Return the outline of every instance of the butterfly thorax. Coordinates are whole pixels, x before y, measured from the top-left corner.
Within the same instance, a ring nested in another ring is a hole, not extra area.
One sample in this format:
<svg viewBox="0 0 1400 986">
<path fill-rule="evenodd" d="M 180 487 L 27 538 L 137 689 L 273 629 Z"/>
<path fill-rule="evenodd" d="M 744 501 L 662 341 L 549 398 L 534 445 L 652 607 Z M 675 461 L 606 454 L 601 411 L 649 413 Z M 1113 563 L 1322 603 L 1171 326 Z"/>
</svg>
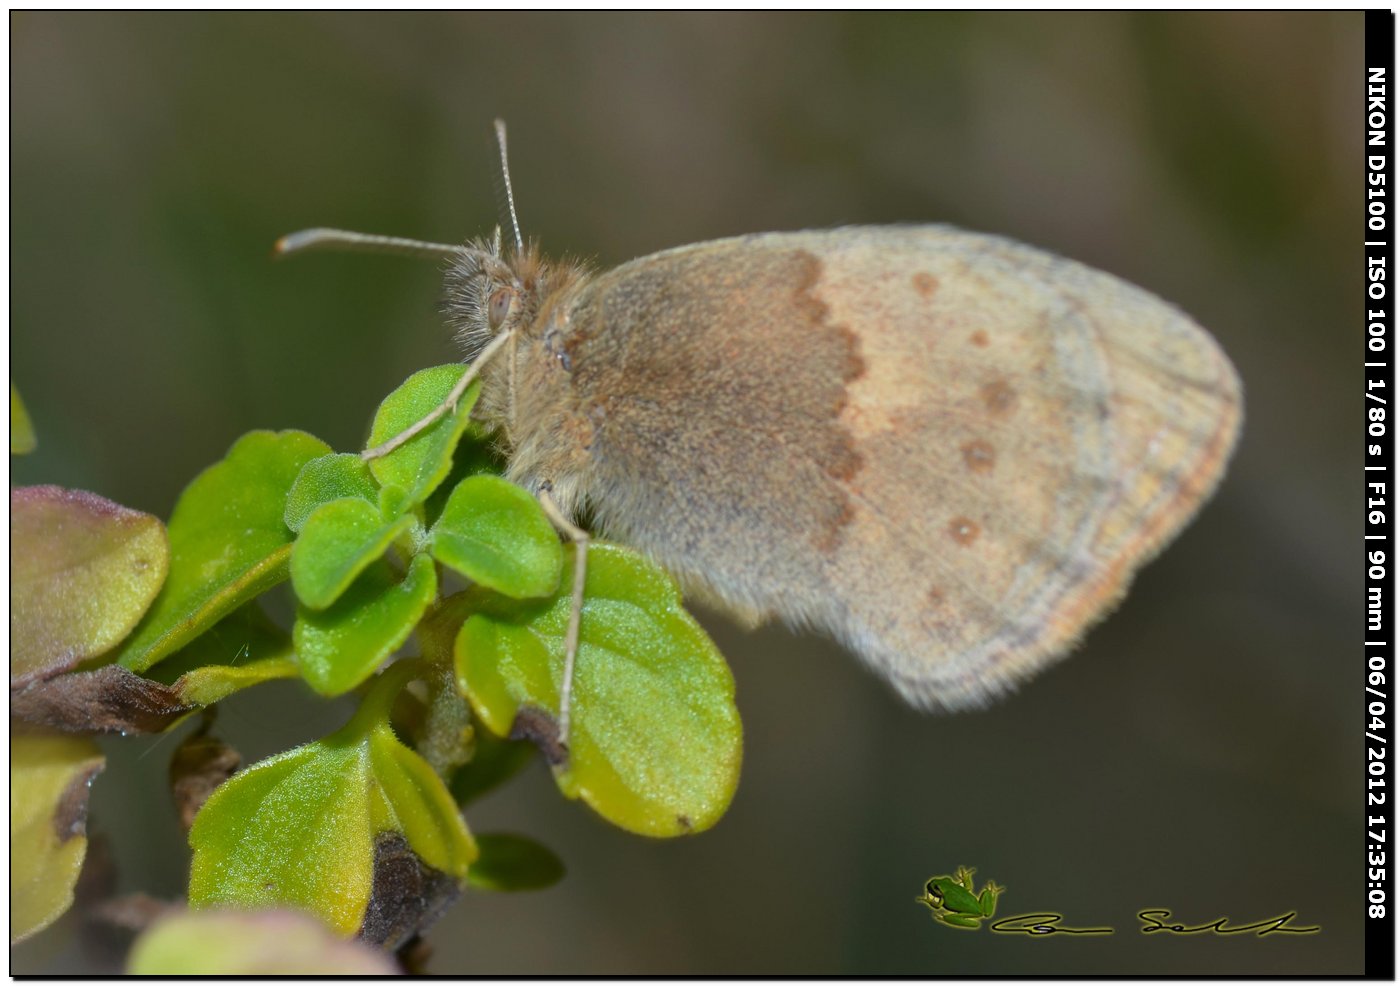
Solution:
<svg viewBox="0 0 1400 986">
<path fill-rule="evenodd" d="M 574 514 L 584 493 L 591 429 L 570 388 L 571 360 L 564 344 L 570 329 L 570 307 L 591 278 L 588 267 L 573 261 L 548 262 L 532 244 L 514 256 L 501 256 L 488 248 L 454 261 L 446 276 L 447 315 L 471 361 L 502 332 L 512 336 L 481 369 L 481 394 L 472 417 L 494 431 L 509 463 L 507 477 L 534 491 L 547 484 L 566 513 Z"/>
</svg>

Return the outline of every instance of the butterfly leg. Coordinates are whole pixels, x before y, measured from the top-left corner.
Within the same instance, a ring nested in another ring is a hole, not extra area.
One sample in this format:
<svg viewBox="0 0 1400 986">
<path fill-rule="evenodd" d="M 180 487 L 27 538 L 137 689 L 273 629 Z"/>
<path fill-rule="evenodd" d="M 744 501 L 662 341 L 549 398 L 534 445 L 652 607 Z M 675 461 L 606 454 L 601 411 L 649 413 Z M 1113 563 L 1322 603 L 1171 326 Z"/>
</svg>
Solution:
<svg viewBox="0 0 1400 986">
<path fill-rule="evenodd" d="M 504 332 L 499 334 L 485 346 L 444 400 L 424 417 L 383 443 L 360 453 L 361 460 L 367 461 L 384 456 L 398 448 L 443 417 L 454 410 L 468 387 L 480 374 L 482 367 L 499 349 L 514 337 L 514 332 Z"/>
<path fill-rule="evenodd" d="M 550 493 L 551 488 L 547 482 L 539 489 L 538 499 L 546 514 L 554 525 L 573 542 L 575 559 L 570 616 L 565 638 L 565 660 L 561 686 L 558 724 L 560 745 L 567 751 L 570 731 L 570 710 L 575 661 L 579 642 L 581 618 L 587 567 L 587 556 L 591 537 L 586 531 L 571 522 L 558 507 Z"/>
</svg>

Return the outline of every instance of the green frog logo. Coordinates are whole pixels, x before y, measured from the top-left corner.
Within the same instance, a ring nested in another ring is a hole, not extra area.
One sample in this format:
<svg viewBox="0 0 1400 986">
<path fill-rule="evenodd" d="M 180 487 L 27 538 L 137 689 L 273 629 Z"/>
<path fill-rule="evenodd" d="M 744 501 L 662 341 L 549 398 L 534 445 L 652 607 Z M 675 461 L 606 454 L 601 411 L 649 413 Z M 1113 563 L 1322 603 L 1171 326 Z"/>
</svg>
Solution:
<svg viewBox="0 0 1400 986">
<path fill-rule="evenodd" d="M 975 888 L 973 880 L 974 869 L 959 867 L 954 876 L 934 876 L 925 883 L 924 893 L 915 900 L 929 907 L 937 920 L 952 927 L 968 930 L 975 930 L 981 927 L 981 921 L 994 915 L 998 898 L 1006 890 L 989 880 L 979 894 Z"/>
</svg>

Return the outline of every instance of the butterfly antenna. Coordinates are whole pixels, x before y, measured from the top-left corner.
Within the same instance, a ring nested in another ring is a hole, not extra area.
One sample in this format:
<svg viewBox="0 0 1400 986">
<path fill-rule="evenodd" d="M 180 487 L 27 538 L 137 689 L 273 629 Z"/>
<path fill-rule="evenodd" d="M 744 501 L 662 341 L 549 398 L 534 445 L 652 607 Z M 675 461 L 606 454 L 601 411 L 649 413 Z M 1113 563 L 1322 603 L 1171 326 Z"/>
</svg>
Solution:
<svg viewBox="0 0 1400 986">
<path fill-rule="evenodd" d="M 523 240 L 516 210 L 508 164 L 506 126 L 503 120 L 495 119 L 494 124 L 500 156 L 501 171 L 510 226 L 513 233 L 517 255 L 523 252 Z"/>
<path fill-rule="evenodd" d="M 465 246 L 435 243 L 405 238 L 323 228 L 314 228 L 288 234 L 277 241 L 274 251 L 277 256 L 320 250 L 363 252 L 434 258 L 450 257 L 475 252 Z"/>
</svg>

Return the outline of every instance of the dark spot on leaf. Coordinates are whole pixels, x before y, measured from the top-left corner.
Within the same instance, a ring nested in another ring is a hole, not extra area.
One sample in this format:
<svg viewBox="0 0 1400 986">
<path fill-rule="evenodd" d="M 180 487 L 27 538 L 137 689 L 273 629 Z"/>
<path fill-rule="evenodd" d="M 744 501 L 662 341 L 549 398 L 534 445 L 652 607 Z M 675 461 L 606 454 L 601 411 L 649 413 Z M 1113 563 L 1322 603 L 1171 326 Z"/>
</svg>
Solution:
<svg viewBox="0 0 1400 986">
<path fill-rule="evenodd" d="M 980 527 L 973 521 L 963 516 L 955 519 L 949 524 L 948 532 L 959 545 L 966 546 L 972 544 L 980 533 Z"/>
<path fill-rule="evenodd" d="M 173 688 L 141 677 L 118 665 L 108 665 L 95 670 L 61 675 L 11 690 L 10 718 L 68 733 L 85 734 L 118 733 L 122 734 L 159 732 L 197 706 L 184 702 Z"/>
<path fill-rule="evenodd" d="M 984 348 L 988 346 L 990 341 L 986 331 L 978 330 L 971 335 L 969 340 L 973 346 Z"/>
<path fill-rule="evenodd" d="M 937 278 L 925 272 L 920 272 L 912 276 L 912 286 L 919 295 L 926 300 L 932 297 L 938 287 L 938 282 Z"/>
<path fill-rule="evenodd" d="M 533 743 L 540 749 L 546 760 L 552 766 L 557 766 L 566 762 L 568 758 L 568 749 L 560 742 L 558 724 L 552 715 L 539 707 L 526 705 L 519 709 L 513 723 L 509 738 L 513 740 L 527 740 Z"/>
<path fill-rule="evenodd" d="M 981 389 L 981 395 L 987 408 L 995 415 L 1003 415 L 1009 412 L 1014 406 L 1016 399 L 1016 391 L 1003 380 L 998 379 L 985 385 Z"/>
<path fill-rule="evenodd" d="M 677 824 L 681 831 L 686 832 L 690 832 L 692 829 L 692 823 L 690 819 L 687 815 L 681 814 L 676 817 Z"/>
<path fill-rule="evenodd" d="M 426 865 L 414 852 L 400 832 L 381 832 L 375 837 L 372 893 L 357 938 L 390 951 L 396 951 L 435 922 L 460 895 L 462 889 L 450 875 Z"/>
<path fill-rule="evenodd" d="M 58 800 L 53 817 L 53 829 L 60 843 L 84 835 L 91 782 L 96 775 L 102 771 L 104 765 L 98 762 L 73 778 Z"/>
<path fill-rule="evenodd" d="M 982 473 L 989 472 L 995 464 L 995 452 L 993 448 L 988 442 L 978 439 L 964 444 L 961 449 L 966 467 L 973 472 Z"/>
</svg>

